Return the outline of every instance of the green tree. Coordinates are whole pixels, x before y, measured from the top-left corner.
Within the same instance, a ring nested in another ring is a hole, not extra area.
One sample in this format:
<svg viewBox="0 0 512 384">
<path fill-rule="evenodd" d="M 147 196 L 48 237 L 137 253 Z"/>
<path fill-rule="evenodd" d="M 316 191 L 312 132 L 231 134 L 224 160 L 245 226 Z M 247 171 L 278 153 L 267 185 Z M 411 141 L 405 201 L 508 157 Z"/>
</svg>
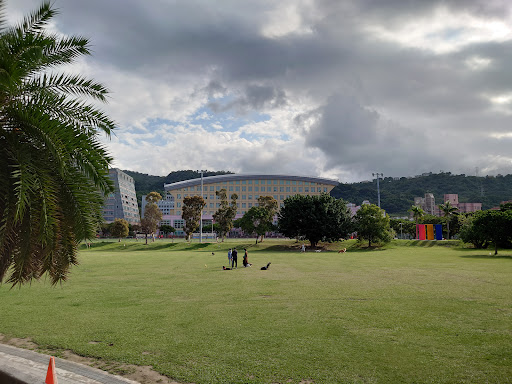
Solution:
<svg viewBox="0 0 512 384">
<path fill-rule="evenodd" d="M 238 194 L 231 194 L 231 203 L 228 203 L 228 201 L 226 189 L 222 189 L 216 192 L 216 196 L 221 200 L 220 204 L 220 208 L 214 213 L 213 217 L 219 229 L 219 234 L 223 242 L 225 237 L 233 227 L 233 220 L 236 215 L 237 209 L 237 204 Z"/>
<path fill-rule="evenodd" d="M 416 227 L 415 223 L 409 220 L 400 219 L 396 219 L 390 218 L 390 227 L 398 234 L 408 235 L 413 238 L 415 237 L 416 231 Z"/>
<path fill-rule="evenodd" d="M 408 210 L 411 212 L 412 212 L 413 218 L 415 222 L 416 226 L 416 229 L 420 219 L 425 215 L 425 213 L 422 208 L 414 205 Z M 417 229 L 416 230 L 415 237 L 418 238 L 418 236 Z"/>
<path fill-rule="evenodd" d="M 473 224 L 474 219 L 485 211 L 480 211 L 470 214 L 460 215 L 461 223 L 460 235 L 460 239 L 464 242 L 474 244 L 475 248 L 480 249 L 487 248 L 489 243 L 488 239 L 484 235 L 484 233 L 480 232 Z"/>
<path fill-rule="evenodd" d="M 196 231 L 200 227 L 201 213 L 202 209 L 206 206 L 205 200 L 201 196 L 197 196 L 185 197 L 183 200 L 182 217 L 185 222 L 184 230 L 186 234 L 189 242 L 192 233 Z"/>
<path fill-rule="evenodd" d="M 474 231 L 486 241 L 494 243 L 496 256 L 498 253 L 498 246 L 501 244 L 506 244 L 511 240 L 512 232 L 512 211 L 506 211 L 488 210 L 479 212 L 475 215 L 472 221 L 472 231 Z"/>
<path fill-rule="evenodd" d="M 93 103 L 106 101 L 107 90 L 104 86 L 89 79 L 59 71 L 60 66 L 72 63 L 79 57 L 90 53 L 88 40 L 81 37 L 65 37 L 47 32 L 45 28 L 56 14 L 49 1 L 44 1 L 38 9 L 24 18 L 23 22 L 14 27 L 8 27 L 3 16 L 5 2 L 0 0 L 0 283 L 9 270 L 7 282 L 20 285 L 48 273 L 52 285 L 66 279 L 70 266 L 77 263 L 77 252 L 80 241 L 94 237 L 101 222 L 104 196 L 114 190 L 108 175 L 108 168 L 112 160 L 99 140 L 98 133 L 109 135 L 116 125 Z"/>
<path fill-rule="evenodd" d="M 256 240 L 256 245 L 258 242 L 258 237 L 262 237 L 260 241 L 262 243 L 265 233 L 269 232 L 274 229 L 273 220 L 278 208 L 278 202 L 271 196 L 260 196 L 258 199 L 258 207 L 251 207 L 247 213 L 240 219 L 240 226 L 244 232 L 250 233 L 254 233 L 257 235 Z"/>
<path fill-rule="evenodd" d="M 439 205 L 439 209 L 444 213 L 442 214 L 446 217 L 447 231 L 447 239 L 450 239 L 450 219 L 452 215 L 456 214 L 457 210 L 458 211 L 457 207 L 453 206 L 450 202 L 451 201 L 447 201 L 445 204 L 441 204 Z"/>
<path fill-rule="evenodd" d="M 144 209 L 144 216 L 141 220 L 141 230 L 145 235 L 146 245 L 148 242 L 148 235 L 151 234 L 154 242 L 154 234 L 158 228 L 158 224 L 162 219 L 162 213 L 158 207 L 157 202 L 163 197 L 157 192 L 152 192 L 145 196 L 147 203 Z"/>
<path fill-rule="evenodd" d="M 124 238 L 128 236 L 129 232 L 129 225 L 127 221 L 123 219 L 115 219 L 113 223 L 111 223 L 110 228 L 110 232 L 113 236 L 118 238 L 120 243 L 122 237 L 123 238 Z"/>
<path fill-rule="evenodd" d="M 167 235 L 176 231 L 176 229 L 170 225 L 160 225 L 159 230 L 161 232 L 165 235 Z"/>
<path fill-rule="evenodd" d="M 389 216 L 380 208 L 376 205 L 372 204 L 365 204 L 358 210 L 354 218 L 355 226 L 359 239 L 368 240 L 368 246 L 371 247 L 372 243 L 379 242 L 387 242 L 391 241 L 390 222 Z"/>
<path fill-rule="evenodd" d="M 350 214 L 343 199 L 336 199 L 326 194 L 318 196 L 311 196 L 297 195 L 289 197 L 284 201 L 284 205 L 280 210 L 278 216 L 278 223 L 279 231 L 286 236 L 293 238 L 302 237 L 310 241 L 312 247 L 315 247 L 319 241 L 335 241 L 348 236 L 352 229 L 352 224 Z"/>
</svg>

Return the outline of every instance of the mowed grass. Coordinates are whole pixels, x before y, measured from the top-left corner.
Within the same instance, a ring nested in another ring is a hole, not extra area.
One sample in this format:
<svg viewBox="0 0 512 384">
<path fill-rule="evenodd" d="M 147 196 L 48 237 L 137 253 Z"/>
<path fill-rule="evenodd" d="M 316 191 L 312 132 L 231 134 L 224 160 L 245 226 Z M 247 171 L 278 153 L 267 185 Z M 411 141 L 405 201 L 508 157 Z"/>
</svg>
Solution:
<svg viewBox="0 0 512 384">
<path fill-rule="evenodd" d="M 44 281 L 11 290 L 5 284 L 0 287 L 0 332 L 10 337 L 27 337 L 46 349 L 69 349 L 81 355 L 139 365 L 150 365 L 163 374 L 184 383 L 297 383 L 308 380 L 315 383 L 510 383 L 512 379 L 512 251 L 500 251 L 500 257 L 489 256 L 489 251 L 434 246 L 430 243 L 396 242 L 386 249 L 367 251 L 351 249 L 345 255 L 327 251 L 299 253 L 294 242 L 267 240 L 257 246 L 250 242 L 211 244 L 157 242 L 146 246 L 140 243 L 101 243 L 80 252 L 80 265 L 73 268 L 68 282 L 54 288 Z M 239 254 L 239 269 L 225 272 L 220 268 L 227 263 L 227 248 L 235 245 L 240 249 L 247 244 L 252 268 L 241 267 L 243 250 Z M 267 272 L 259 269 L 269 261 L 273 263 Z"/>
</svg>

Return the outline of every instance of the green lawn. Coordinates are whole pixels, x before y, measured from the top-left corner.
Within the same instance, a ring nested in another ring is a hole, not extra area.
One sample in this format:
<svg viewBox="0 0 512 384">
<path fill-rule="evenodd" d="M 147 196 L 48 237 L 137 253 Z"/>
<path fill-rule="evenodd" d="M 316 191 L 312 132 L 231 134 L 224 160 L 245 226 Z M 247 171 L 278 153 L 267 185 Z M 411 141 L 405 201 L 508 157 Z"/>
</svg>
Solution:
<svg viewBox="0 0 512 384">
<path fill-rule="evenodd" d="M 208 383 L 296 383 L 307 380 L 317 383 L 510 383 L 512 379 L 512 251 L 500 251 L 499 257 L 489 256 L 489 251 L 437 246 L 432 242 L 395 242 L 384 250 L 355 250 L 349 242 L 349 252 L 342 254 L 332 251 L 298 253 L 281 244 L 297 246 L 294 242 L 265 240 L 262 244 L 244 243 L 200 244 L 172 243 L 161 241 L 145 246 L 141 242 L 99 243 L 80 252 L 80 265 L 73 268 L 68 282 L 55 288 L 43 280 L 21 289 L 0 285 L 0 332 L 8 337 L 29 337 L 43 348 L 71 350 L 81 355 L 140 365 L 151 365 L 159 372 L 182 382 Z M 243 249 L 239 254 L 239 269 L 232 271 L 221 271 L 222 265 L 227 265 L 227 248 L 236 244 L 238 249 L 247 244 L 252 268 L 241 267 Z M 272 264 L 269 272 L 258 269 L 270 260 Z"/>
</svg>

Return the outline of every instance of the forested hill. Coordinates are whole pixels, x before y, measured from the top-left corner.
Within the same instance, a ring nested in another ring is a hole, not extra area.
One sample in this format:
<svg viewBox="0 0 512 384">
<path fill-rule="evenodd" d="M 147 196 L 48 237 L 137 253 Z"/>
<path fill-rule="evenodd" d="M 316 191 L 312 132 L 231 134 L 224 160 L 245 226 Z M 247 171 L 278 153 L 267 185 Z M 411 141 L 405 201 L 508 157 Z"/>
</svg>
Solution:
<svg viewBox="0 0 512 384">
<path fill-rule="evenodd" d="M 455 175 L 448 173 L 431 174 L 409 178 L 403 177 L 397 180 L 389 177 L 380 180 L 381 206 L 388 214 L 406 214 L 414 202 L 414 197 L 424 197 L 425 193 L 433 193 L 436 200 L 436 204 L 443 203 L 443 195 L 450 193 L 459 194 L 459 202 L 482 202 L 482 209 L 488 209 L 499 205 L 503 201 L 512 199 L 512 175 L 500 176 L 489 176 L 481 177 L 461 175 Z M 331 195 L 337 198 L 342 198 L 346 201 L 360 205 L 363 200 L 369 200 L 372 204 L 377 204 L 377 190 L 376 179 L 371 182 L 363 182 L 347 184 L 341 183 L 331 191 Z"/>
<path fill-rule="evenodd" d="M 512 175 L 500 176 L 489 176 L 481 177 L 461 175 L 454 175 L 448 172 L 410 178 L 402 177 L 397 180 L 387 177 L 380 180 L 381 202 L 381 207 L 393 215 L 405 215 L 414 202 L 414 197 L 420 196 L 424 197 L 425 193 L 433 193 L 437 204 L 442 203 L 443 195 L 450 193 L 458 193 L 460 202 L 481 202 L 485 210 L 499 205 L 501 201 L 512 200 Z M 172 172 L 165 176 L 155 176 L 127 170 L 122 171 L 134 178 L 140 207 L 141 196 L 153 191 L 162 193 L 164 184 L 192 179 L 200 177 L 200 173 L 192 170 L 184 170 Z M 346 184 L 341 183 L 331 191 L 331 195 L 337 198 L 342 198 L 346 201 L 360 205 L 363 200 L 368 200 L 372 203 L 377 204 L 377 191 L 376 180 L 372 181 Z M 233 173 L 228 171 L 204 171 L 204 177 Z"/>
<path fill-rule="evenodd" d="M 166 176 L 154 176 L 142 173 L 126 170 L 122 171 L 134 178 L 137 196 L 140 207 L 141 200 L 141 196 L 153 191 L 164 193 L 164 184 L 168 184 L 181 181 L 193 179 L 201 177 L 199 172 L 191 170 L 183 170 L 171 172 Z M 233 172 L 225 171 L 204 171 L 203 174 L 204 177 L 227 174 L 231 174 Z"/>
</svg>

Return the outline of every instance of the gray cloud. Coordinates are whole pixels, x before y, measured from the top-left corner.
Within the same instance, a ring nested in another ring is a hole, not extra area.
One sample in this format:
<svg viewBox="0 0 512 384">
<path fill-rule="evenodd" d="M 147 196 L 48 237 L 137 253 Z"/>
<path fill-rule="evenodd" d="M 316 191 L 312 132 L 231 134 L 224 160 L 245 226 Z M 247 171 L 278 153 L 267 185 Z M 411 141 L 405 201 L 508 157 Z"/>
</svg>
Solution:
<svg viewBox="0 0 512 384">
<path fill-rule="evenodd" d="M 122 2 L 98 0 L 55 0 L 61 11 L 55 26 L 61 33 L 86 35 L 91 41 L 94 55 L 87 60 L 98 70 L 107 67 L 122 76 L 114 95 L 121 112 L 124 104 L 139 125 L 162 116 L 181 114 L 187 105 L 196 105 L 216 113 L 233 114 L 233 119 L 252 112 L 269 114 L 274 128 L 290 141 L 270 144 L 258 137 L 251 151 L 237 153 L 237 163 L 217 163 L 220 168 L 260 172 L 298 169 L 308 174 L 319 173 L 332 176 L 334 171 L 355 181 L 374 171 L 401 176 L 441 170 L 468 173 L 477 166 L 491 172 L 510 173 L 512 155 L 509 151 L 512 103 L 506 100 L 512 93 L 512 38 L 508 35 L 501 39 L 488 37 L 457 44 L 466 31 L 451 24 L 460 16 L 478 18 L 484 26 L 492 21 L 510 25 L 512 5 L 508 0 L 462 0 L 444 1 L 360 0 L 356 1 L 318 0 L 308 7 L 307 2 L 287 1 L 208 1 L 126 0 Z M 157 85 L 162 88 L 158 94 L 167 110 L 160 113 L 157 108 L 134 110 L 133 97 L 152 92 Z M 39 4 L 39 0 L 9 0 L 7 9 L 25 12 Z M 425 29 L 422 43 L 402 44 L 400 38 L 414 37 L 420 25 Z M 436 11 L 443 8 L 453 16 L 453 20 L 435 20 Z M 431 47 L 441 40 L 457 48 L 438 52 Z M 123 81 L 130 83 L 135 78 L 141 85 L 124 88 Z M 263 32 L 270 27 L 287 32 L 273 34 Z M 384 36 L 383 30 L 395 32 L 397 40 Z M 468 36 L 474 38 L 483 31 L 470 30 Z M 222 122 L 217 122 L 215 132 L 222 132 Z M 478 68 L 470 66 L 471 60 L 483 64 Z M 294 18 L 289 15 L 289 7 L 297 10 Z M 491 101 L 501 96 L 502 104 Z M 177 94 L 184 100 L 176 104 Z M 302 155 L 293 166 L 297 153 Z M 190 163 L 192 169 L 203 166 Z M 439 30 L 440 21 L 447 24 Z"/>
</svg>

